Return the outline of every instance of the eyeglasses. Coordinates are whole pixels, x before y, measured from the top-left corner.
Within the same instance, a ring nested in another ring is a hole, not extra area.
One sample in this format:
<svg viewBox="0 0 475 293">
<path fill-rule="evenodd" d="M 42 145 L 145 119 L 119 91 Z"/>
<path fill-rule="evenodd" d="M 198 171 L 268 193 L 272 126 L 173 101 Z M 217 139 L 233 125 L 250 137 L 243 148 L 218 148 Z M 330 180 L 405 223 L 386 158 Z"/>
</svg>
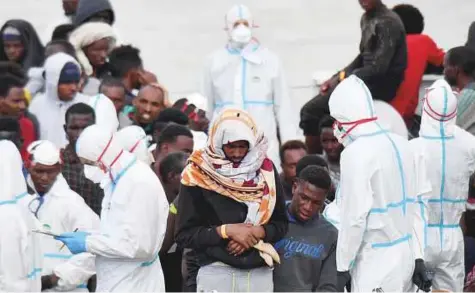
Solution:
<svg viewBox="0 0 475 293">
<path fill-rule="evenodd" d="M 44 202 L 44 198 L 40 196 L 39 196 L 35 198 L 29 203 L 28 207 L 30 211 L 31 212 L 35 215 L 36 219 L 38 217 L 38 213 L 40 208 Z"/>
</svg>

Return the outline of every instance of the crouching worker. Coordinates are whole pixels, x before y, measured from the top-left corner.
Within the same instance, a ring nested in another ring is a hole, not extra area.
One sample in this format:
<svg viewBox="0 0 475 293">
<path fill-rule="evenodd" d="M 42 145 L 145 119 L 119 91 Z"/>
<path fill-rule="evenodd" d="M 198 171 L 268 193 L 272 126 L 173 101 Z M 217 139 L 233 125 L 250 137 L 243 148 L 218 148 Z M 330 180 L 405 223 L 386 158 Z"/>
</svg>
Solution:
<svg viewBox="0 0 475 293">
<path fill-rule="evenodd" d="M 260 132 L 251 116 L 245 111 L 234 109 L 226 109 L 220 113 L 210 127 L 207 147 L 193 152 L 183 173 L 178 204 L 180 215 L 177 220 L 176 241 L 179 246 L 194 249 L 200 267 L 197 277 L 197 290 L 207 292 L 215 290 L 221 292 L 248 292 L 252 291 L 273 292 L 273 280 L 272 267 L 281 261 L 272 245 L 283 237 L 287 231 L 287 221 L 285 210 L 284 195 L 278 174 L 272 163 L 266 156 L 268 146 L 266 137 Z"/>
</svg>

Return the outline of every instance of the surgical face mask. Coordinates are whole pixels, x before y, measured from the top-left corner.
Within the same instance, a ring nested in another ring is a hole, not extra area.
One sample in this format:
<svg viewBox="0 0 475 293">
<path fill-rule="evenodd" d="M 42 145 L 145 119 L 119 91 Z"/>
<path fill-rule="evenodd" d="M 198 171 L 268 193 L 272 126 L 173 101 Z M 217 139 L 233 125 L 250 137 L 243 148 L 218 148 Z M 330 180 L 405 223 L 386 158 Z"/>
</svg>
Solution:
<svg viewBox="0 0 475 293">
<path fill-rule="evenodd" d="M 347 133 L 343 127 L 336 122 L 335 122 L 333 126 L 333 132 L 335 137 L 337 138 L 338 142 L 344 146 L 347 146 L 352 140 L 349 134 L 347 134 Z"/>
<path fill-rule="evenodd" d="M 249 43 L 252 37 L 252 33 L 250 28 L 247 26 L 243 24 L 239 24 L 238 26 L 234 28 L 231 32 L 231 37 L 232 41 L 236 42 L 236 43 L 244 45 Z"/>
<path fill-rule="evenodd" d="M 85 177 L 94 183 L 97 184 L 101 182 L 105 175 L 105 174 L 99 167 L 95 166 L 88 165 L 84 165 L 84 171 Z"/>
</svg>

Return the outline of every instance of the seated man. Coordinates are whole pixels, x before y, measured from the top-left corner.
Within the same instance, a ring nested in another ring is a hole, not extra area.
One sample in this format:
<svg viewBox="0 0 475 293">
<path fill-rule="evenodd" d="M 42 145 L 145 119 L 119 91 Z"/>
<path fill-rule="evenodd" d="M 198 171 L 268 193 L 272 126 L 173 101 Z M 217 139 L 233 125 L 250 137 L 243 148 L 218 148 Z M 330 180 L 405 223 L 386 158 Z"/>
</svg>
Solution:
<svg viewBox="0 0 475 293">
<path fill-rule="evenodd" d="M 319 214 L 327 195 L 332 185 L 331 179 L 327 171 L 321 167 L 312 165 L 305 168 L 298 176 L 293 185 L 293 197 L 291 202 L 287 203 L 287 216 L 289 220 L 289 229 L 285 237 L 274 245 L 280 256 L 281 264 L 274 269 L 274 291 L 279 292 L 293 291 L 306 292 L 322 291 L 331 292 L 337 292 L 336 246 L 338 233 L 335 227 Z"/>
</svg>

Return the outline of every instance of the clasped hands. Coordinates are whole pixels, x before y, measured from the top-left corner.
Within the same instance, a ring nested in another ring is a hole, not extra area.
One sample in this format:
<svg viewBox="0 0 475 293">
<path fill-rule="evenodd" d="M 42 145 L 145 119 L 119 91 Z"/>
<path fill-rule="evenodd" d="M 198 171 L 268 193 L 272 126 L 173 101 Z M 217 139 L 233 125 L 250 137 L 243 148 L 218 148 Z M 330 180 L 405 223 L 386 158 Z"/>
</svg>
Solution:
<svg viewBox="0 0 475 293">
<path fill-rule="evenodd" d="M 237 224 L 227 224 L 225 228 L 226 234 L 230 240 L 227 246 L 228 253 L 235 256 L 239 256 L 257 244 L 265 237 L 265 229 L 261 226 L 255 226 L 251 224 L 239 223 Z M 223 236 L 220 232 L 220 226 L 217 229 L 219 235 Z"/>
</svg>

